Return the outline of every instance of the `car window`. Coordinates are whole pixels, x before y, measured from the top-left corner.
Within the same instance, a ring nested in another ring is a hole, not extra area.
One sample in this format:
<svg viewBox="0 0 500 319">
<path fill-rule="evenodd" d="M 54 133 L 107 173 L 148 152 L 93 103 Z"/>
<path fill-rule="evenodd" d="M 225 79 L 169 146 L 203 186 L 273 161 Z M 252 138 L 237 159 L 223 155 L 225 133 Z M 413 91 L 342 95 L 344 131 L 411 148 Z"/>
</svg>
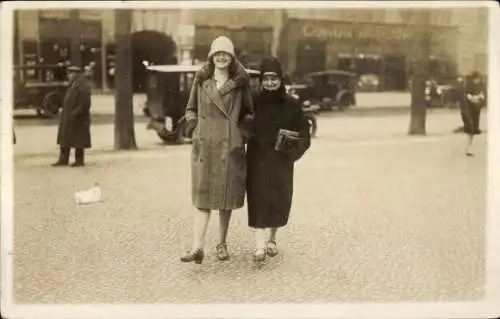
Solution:
<svg viewBox="0 0 500 319">
<path fill-rule="evenodd" d="M 194 79 L 194 74 L 192 73 L 181 73 L 179 74 L 180 82 L 179 91 L 181 92 L 185 92 L 185 91 L 189 92 L 192 86 Z"/>
</svg>

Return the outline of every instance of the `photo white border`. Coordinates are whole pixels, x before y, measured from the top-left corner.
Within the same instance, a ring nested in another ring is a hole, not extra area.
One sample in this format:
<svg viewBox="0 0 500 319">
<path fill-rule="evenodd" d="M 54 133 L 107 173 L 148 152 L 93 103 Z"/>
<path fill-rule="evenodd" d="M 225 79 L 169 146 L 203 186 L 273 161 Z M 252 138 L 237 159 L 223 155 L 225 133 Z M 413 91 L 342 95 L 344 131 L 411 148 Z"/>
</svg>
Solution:
<svg viewBox="0 0 500 319">
<path fill-rule="evenodd" d="M 99 2 L 83 1 L 50 1 L 16 2 L 1 2 L 0 74 L 1 120 L 1 246 L 1 311 L 5 318 L 122 318 L 237 318 L 418 318 L 488 318 L 500 316 L 500 198 L 499 194 L 500 166 L 500 130 L 499 91 L 500 51 L 498 25 L 500 8 L 492 1 L 435 1 L 334 1 L 132 1 L 128 2 L 108 1 Z M 160 8 L 245 8 L 254 7 L 257 3 L 260 8 L 286 8 L 379 7 L 388 8 L 395 7 L 416 8 L 477 7 L 481 6 L 489 8 L 489 24 L 488 121 L 487 139 L 488 147 L 487 254 L 487 276 L 486 297 L 483 301 L 462 303 L 456 302 L 442 303 L 369 303 L 315 304 L 271 304 L 267 305 L 247 304 L 226 304 L 126 305 L 110 305 L 98 304 L 75 306 L 32 305 L 22 306 L 13 304 L 12 250 L 13 214 L 13 188 L 12 101 L 12 94 L 13 32 L 9 32 L 13 25 L 13 9 L 67 8 L 96 9 L 133 8 L 137 9 Z"/>
</svg>

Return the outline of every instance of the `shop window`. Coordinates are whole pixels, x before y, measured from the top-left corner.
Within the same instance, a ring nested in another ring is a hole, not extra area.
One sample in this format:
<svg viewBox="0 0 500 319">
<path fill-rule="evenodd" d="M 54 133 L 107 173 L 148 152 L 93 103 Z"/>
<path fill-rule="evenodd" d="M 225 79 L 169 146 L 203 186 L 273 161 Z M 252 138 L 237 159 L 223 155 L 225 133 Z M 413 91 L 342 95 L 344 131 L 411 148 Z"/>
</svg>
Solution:
<svg viewBox="0 0 500 319">
<path fill-rule="evenodd" d="M 40 76 L 39 71 L 35 68 L 39 63 L 39 58 L 37 53 L 38 49 L 38 45 L 37 41 L 31 40 L 24 40 L 22 44 L 22 48 L 23 53 L 22 62 L 21 64 L 27 67 L 34 67 L 32 68 L 26 68 L 20 76 L 22 80 L 30 81 L 37 80 Z"/>
<path fill-rule="evenodd" d="M 326 65 L 326 42 L 322 41 L 299 41 L 296 56 L 296 73 L 300 76 L 310 72 L 321 71 L 325 69 Z"/>
<path fill-rule="evenodd" d="M 203 44 L 201 45 L 196 45 L 194 46 L 193 55 L 194 60 L 197 60 L 201 62 L 205 62 L 207 59 L 208 54 L 210 49 L 210 45 L 207 45 Z"/>
<path fill-rule="evenodd" d="M 356 60 L 356 73 L 359 74 L 374 74 L 378 75 L 381 73 L 382 65 L 382 60 L 380 56 L 369 56 L 365 57 L 363 56 L 359 56 Z"/>
</svg>

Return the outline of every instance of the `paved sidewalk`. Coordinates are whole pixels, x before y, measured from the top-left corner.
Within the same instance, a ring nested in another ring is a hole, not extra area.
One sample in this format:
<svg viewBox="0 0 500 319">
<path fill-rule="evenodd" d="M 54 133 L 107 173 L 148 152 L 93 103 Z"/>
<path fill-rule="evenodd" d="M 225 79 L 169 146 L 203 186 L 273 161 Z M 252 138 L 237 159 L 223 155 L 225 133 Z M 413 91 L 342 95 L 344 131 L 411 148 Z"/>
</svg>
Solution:
<svg viewBox="0 0 500 319">
<path fill-rule="evenodd" d="M 409 137 L 405 135 L 408 119 L 402 116 L 386 118 L 321 118 L 319 134 L 311 149 L 296 166 L 295 198 L 290 223 L 278 235 L 280 254 L 261 268 L 255 267 L 251 259 L 253 235 L 247 224 L 246 209 L 235 211 L 229 235 L 230 262 L 220 263 L 214 257 L 218 217 L 213 215 L 207 239 L 207 258 L 201 267 L 179 263 L 178 257 L 190 243 L 193 208 L 190 202 L 189 146 L 161 146 L 141 132 L 138 136 L 139 145 L 148 150 L 132 152 L 113 152 L 93 151 L 88 157 L 88 166 L 82 169 L 53 169 L 48 166 L 52 158 L 43 153 L 47 151 L 42 135 L 53 129 L 45 127 L 22 127 L 19 132 L 21 141 L 32 138 L 32 147 L 16 145 L 15 171 L 14 262 L 14 299 L 20 303 L 71 303 L 247 302 L 341 302 L 454 301 L 482 299 L 485 281 L 484 272 L 485 184 L 486 172 L 485 135 L 479 136 L 476 157 L 463 157 L 463 135 L 448 133 L 456 121 L 455 116 L 442 114 L 429 118 L 428 129 L 432 134 L 426 137 Z M 98 181 L 103 191 L 103 202 L 77 207 L 72 201 L 73 192 L 88 187 Z M 112 126 L 101 126 L 99 139 L 103 146 L 112 142 Z"/>
</svg>

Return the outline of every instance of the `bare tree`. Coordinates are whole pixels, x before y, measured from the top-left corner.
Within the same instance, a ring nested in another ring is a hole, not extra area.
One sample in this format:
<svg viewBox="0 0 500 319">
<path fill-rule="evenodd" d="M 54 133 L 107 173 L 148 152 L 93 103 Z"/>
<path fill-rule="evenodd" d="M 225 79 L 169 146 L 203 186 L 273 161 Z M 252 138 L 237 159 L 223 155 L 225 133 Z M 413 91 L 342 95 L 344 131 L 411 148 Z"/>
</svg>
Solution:
<svg viewBox="0 0 500 319">
<path fill-rule="evenodd" d="M 79 67 L 83 67 L 82 62 L 82 56 L 80 47 L 81 45 L 81 34 L 82 30 L 81 27 L 79 9 L 71 9 L 69 15 L 70 13 L 70 19 L 73 31 L 72 37 L 70 40 L 70 50 L 71 64 Z"/>
<path fill-rule="evenodd" d="M 412 66 L 413 72 L 412 71 L 411 100 L 411 118 L 408 133 L 410 135 L 426 135 L 426 114 L 425 91 L 425 83 L 428 78 L 428 70 L 427 61 L 430 54 L 431 38 L 430 29 L 429 31 L 431 12 L 424 9 L 416 12 L 416 27 L 419 38 L 419 50 L 417 50 L 418 54 Z"/>
<path fill-rule="evenodd" d="M 116 52 L 115 77 L 115 119 L 114 124 L 115 128 L 114 135 L 114 146 L 116 150 L 131 149 L 137 149 L 134 127 L 133 100 L 132 75 L 131 31 L 132 10 L 119 9 L 115 11 L 115 32 Z"/>
</svg>

